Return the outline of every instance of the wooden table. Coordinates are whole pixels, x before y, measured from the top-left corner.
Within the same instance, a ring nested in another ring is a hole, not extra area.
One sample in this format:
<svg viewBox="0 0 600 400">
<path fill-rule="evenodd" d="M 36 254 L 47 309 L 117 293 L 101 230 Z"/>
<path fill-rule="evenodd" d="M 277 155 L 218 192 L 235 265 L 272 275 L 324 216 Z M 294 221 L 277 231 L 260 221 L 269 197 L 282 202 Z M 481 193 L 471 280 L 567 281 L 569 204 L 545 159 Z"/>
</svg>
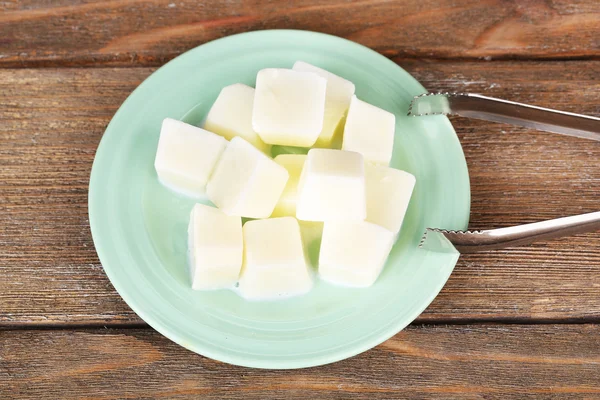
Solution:
<svg viewBox="0 0 600 400">
<path fill-rule="evenodd" d="M 108 121 L 128 94 L 158 67 L 178 54 L 210 40 L 244 31 L 274 28 L 294 28 L 333 33 L 373 48 L 401 65 L 432 91 L 466 91 L 575 112 L 600 116 L 600 3 L 596 0 L 410 0 L 399 2 L 381 0 L 269 2 L 265 1 L 115 0 L 8 0 L 0 3 L 0 399 L 150 398 L 257 399 L 524 398 L 600 398 L 600 234 L 596 233 L 492 253 L 462 256 L 448 283 L 432 305 L 407 329 L 373 350 L 333 365 L 292 371 L 255 370 L 223 364 L 189 352 L 154 332 L 127 307 L 106 278 L 93 247 L 87 213 L 88 178 L 95 151 Z M 469 164 L 472 188 L 471 228 L 493 228 L 600 210 L 600 143 L 501 125 L 456 118 L 454 122 Z"/>
</svg>

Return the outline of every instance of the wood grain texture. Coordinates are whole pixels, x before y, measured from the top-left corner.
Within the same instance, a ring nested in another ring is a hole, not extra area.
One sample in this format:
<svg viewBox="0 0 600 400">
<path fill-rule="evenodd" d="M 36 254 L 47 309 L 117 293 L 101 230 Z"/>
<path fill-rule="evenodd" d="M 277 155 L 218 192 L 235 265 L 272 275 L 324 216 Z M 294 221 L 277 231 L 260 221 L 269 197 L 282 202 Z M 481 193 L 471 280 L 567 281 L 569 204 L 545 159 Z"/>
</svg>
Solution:
<svg viewBox="0 0 600 400">
<path fill-rule="evenodd" d="M 142 323 L 119 297 L 108 281 L 97 258 L 89 230 L 87 214 L 87 185 L 95 149 L 108 122 L 123 100 L 153 70 L 149 68 L 43 69 L 0 70 L 0 325 L 137 324 Z M 472 228 L 490 228 L 600 210 L 600 143 L 501 125 L 462 119 L 454 119 L 470 169 L 472 188 Z M 463 256 L 445 288 L 419 320 L 428 322 L 478 320 L 552 320 L 561 319 L 600 321 L 600 233 L 492 253 Z M 402 64 L 430 90 L 463 90 L 570 111 L 600 115 L 600 62 L 494 62 L 428 63 L 413 61 Z"/>
<path fill-rule="evenodd" d="M 600 55 L 600 4 L 595 0 L 538 0 L 516 1 L 492 0 L 423 0 L 389 1 L 385 0 L 333 1 L 305 0 L 290 2 L 277 2 L 262 0 L 216 1 L 148 0 L 63 0 L 50 2 L 46 0 L 11 0 L 0 3 L 0 66 L 11 67 L 26 66 L 103 65 L 160 65 L 186 50 L 211 40 L 241 32 L 266 29 L 295 29 L 310 30 L 338 35 L 368 46 L 390 57 L 415 58 L 464 59 L 482 58 L 491 59 L 521 58 L 566 59 L 597 59 Z"/>
<path fill-rule="evenodd" d="M 600 396 L 599 363 L 600 327 L 590 325 L 482 326 L 428 327 L 411 327 L 376 348 L 353 358 L 326 366 L 291 371 L 259 370 L 232 366 L 204 358 L 182 348 L 150 330 L 22 331 L 0 331 L 0 397 L 26 399 L 142 399 L 157 398 L 180 399 L 263 399 L 267 398 L 290 399 L 324 398 L 331 399 L 390 399 L 395 398 L 494 399 L 591 399 Z"/>
</svg>

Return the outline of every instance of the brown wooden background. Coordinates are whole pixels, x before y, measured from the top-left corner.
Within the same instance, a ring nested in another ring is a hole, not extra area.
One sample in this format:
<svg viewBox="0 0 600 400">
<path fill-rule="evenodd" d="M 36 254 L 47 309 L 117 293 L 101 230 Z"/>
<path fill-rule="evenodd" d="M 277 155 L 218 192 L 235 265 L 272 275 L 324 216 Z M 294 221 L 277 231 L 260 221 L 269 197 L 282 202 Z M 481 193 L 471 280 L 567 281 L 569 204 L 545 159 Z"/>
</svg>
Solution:
<svg viewBox="0 0 600 400">
<path fill-rule="evenodd" d="M 369 46 L 394 60 L 431 90 L 469 91 L 538 105 L 600 116 L 600 3 L 596 0 L 418 0 L 298 1 L 287 3 L 275 1 L 107 0 L 0 0 L 0 398 L 70 399 L 81 398 L 331 399 L 452 398 L 457 399 L 600 398 L 600 233 L 591 234 L 492 253 L 462 256 L 449 282 L 431 306 L 409 328 L 371 351 L 329 366 L 292 371 L 253 370 L 215 362 L 178 347 L 146 326 L 120 299 L 105 276 L 94 249 L 87 216 L 87 194 L 89 174 L 96 147 L 109 120 L 127 95 L 157 67 L 188 49 L 220 37 L 244 31 L 275 28 L 305 29 L 335 34 Z M 468 160 L 472 183 L 472 228 L 492 228 L 600 210 L 600 143 L 483 122 L 453 119 Z"/>
</svg>

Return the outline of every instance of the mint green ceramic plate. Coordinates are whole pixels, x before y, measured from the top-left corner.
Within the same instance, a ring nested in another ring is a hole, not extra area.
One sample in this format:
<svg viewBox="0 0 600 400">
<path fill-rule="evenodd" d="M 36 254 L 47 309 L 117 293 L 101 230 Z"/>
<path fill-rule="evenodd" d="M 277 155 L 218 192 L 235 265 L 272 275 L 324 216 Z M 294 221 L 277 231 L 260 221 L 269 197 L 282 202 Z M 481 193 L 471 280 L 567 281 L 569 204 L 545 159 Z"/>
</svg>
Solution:
<svg viewBox="0 0 600 400">
<path fill-rule="evenodd" d="M 91 175 L 89 194 L 89 214 L 94 243 L 105 271 L 115 288 L 132 309 L 157 331 L 186 348 L 211 358 L 239 365 L 267 368 L 295 368 L 313 366 L 341 360 L 367 350 L 391 337 L 411 322 L 427 307 L 444 285 L 456 262 L 459 254 L 432 253 L 417 247 L 425 226 L 465 229 L 468 221 L 470 201 L 468 172 L 460 144 L 450 123 L 445 117 L 421 119 L 405 117 L 410 98 L 425 91 L 419 83 L 397 65 L 368 48 L 340 38 L 311 32 L 283 30 L 246 33 L 214 41 L 187 52 L 158 70 L 137 88 L 123 104 L 110 123 L 98 148 Z M 161 122 L 167 116 L 195 124 L 201 122 L 222 87 L 238 82 L 254 85 L 256 71 L 266 67 L 291 67 L 296 60 L 305 60 L 355 82 L 357 97 L 397 114 L 397 122 L 393 166 L 416 175 L 417 183 L 401 235 L 379 280 L 369 289 L 338 288 L 319 281 L 308 295 L 277 302 L 247 302 L 231 291 L 197 292 L 191 290 L 186 267 L 186 229 L 193 200 L 175 194 L 159 184 L 153 165 Z"/>
</svg>

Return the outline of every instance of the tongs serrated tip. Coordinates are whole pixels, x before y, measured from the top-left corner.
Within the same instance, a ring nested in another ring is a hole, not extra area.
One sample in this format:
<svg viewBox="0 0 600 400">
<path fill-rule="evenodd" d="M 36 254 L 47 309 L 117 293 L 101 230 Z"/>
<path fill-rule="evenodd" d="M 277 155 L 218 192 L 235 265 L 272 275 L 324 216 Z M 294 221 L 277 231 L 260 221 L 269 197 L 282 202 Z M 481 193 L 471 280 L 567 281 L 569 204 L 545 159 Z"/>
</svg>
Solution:
<svg viewBox="0 0 600 400">
<path fill-rule="evenodd" d="M 439 115 L 448 115 L 452 114 L 448 98 L 452 96 L 456 96 L 461 95 L 461 93 L 441 92 L 436 93 L 424 93 L 413 97 L 412 101 L 409 105 L 407 116 L 417 117 Z"/>
<path fill-rule="evenodd" d="M 453 252 L 457 250 L 463 253 L 468 252 L 475 247 L 473 243 L 480 241 L 484 231 L 477 230 L 471 231 L 449 230 L 437 228 L 426 228 L 418 247 L 421 248 L 438 252 Z"/>
</svg>

